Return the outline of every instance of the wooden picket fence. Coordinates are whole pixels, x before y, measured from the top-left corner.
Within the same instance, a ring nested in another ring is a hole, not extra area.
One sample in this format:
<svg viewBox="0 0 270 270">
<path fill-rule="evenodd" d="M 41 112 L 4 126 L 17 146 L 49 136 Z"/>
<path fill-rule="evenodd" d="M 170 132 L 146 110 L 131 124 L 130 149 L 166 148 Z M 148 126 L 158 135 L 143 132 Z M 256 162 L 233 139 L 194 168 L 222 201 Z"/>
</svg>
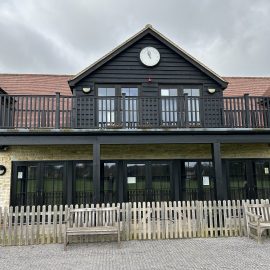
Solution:
<svg viewBox="0 0 270 270">
<path fill-rule="evenodd" d="M 161 202 L 125 203 L 117 204 L 121 209 L 120 213 L 121 227 L 121 240 L 169 239 L 201 237 L 217 237 L 246 236 L 246 230 L 243 204 L 250 201 L 236 201 L 205 201 Z M 11 245 L 26 245 L 56 243 L 63 243 L 63 236 L 68 208 L 93 207 L 100 208 L 117 206 L 115 204 L 96 204 L 98 205 L 52 206 L 36 206 L 0 208 L 0 245 L 4 246 Z M 98 240 L 96 237 L 80 237 L 77 241 L 84 242 L 102 240 L 108 240 L 103 238 Z M 269 203 L 269 200 L 251 200 L 250 203 Z"/>
</svg>

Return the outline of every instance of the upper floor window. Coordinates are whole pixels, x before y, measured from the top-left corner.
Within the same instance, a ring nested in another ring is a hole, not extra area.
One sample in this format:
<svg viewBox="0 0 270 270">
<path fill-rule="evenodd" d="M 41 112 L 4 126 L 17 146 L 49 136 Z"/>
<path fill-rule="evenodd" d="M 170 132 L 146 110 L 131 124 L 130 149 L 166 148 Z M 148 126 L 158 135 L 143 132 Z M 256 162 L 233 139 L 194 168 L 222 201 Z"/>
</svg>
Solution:
<svg viewBox="0 0 270 270">
<path fill-rule="evenodd" d="M 178 94 L 178 89 L 176 88 L 162 88 L 161 91 L 161 107 L 162 113 L 161 111 L 162 124 L 171 125 L 176 125 L 178 120 L 178 115 L 177 110 L 178 112 L 177 105 L 177 99 L 175 98 Z"/>
<path fill-rule="evenodd" d="M 99 88 L 98 89 L 98 96 L 100 97 L 98 100 L 98 110 L 99 118 L 98 123 L 99 121 L 99 127 L 105 127 L 109 124 L 114 124 L 115 122 L 115 96 L 115 88 L 109 87 L 101 87 Z"/>
<path fill-rule="evenodd" d="M 195 88 L 184 88 L 183 90 L 183 94 L 187 94 L 188 96 L 188 120 L 191 124 L 195 124 L 196 125 L 200 123 L 200 90 L 201 89 L 193 87 Z"/>
<path fill-rule="evenodd" d="M 128 87 L 124 87 L 122 88 L 121 89 L 121 95 L 125 94 L 127 96 L 138 96 L 138 89 L 137 87 L 133 87 L 127 88 Z"/>
<path fill-rule="evenodd" d="M 124 121 L 124 125 L 128 126 L 128 128 L 135 128 L 137 124 L 138 120 L 138 88 L 136 87 L 124 87 L 122 88 L 121 89 L 121 95 L 125 94 L 125 100 L 121 102 L 121 119 L 123 123 Z"/>
<path fill-rule="evenodd" d="M 173 126 L 178 126 L 185 122 L 187 117 L 190 124 L 194 125 L 200 124 L 200 87 L 192 87 L 178 86 L 176 87 L 165 87 L 160 89 L 161 103 L 161 121 L 162 125 Z M 187 99 L 187 105 L 185 105 L 185 101 L 183 97 L 184 94 L 187 94 L 188 98 Z M 187 115 L 185 114 L 187 109 Z"/>
<path fill-rule="evenodd" d="M 106 88 L 101 87 L 99 88 L 98 89 L 98 96 L 107 96 L 105 97 L 111 96 L 115 96 L 115 88 L 110 87 Z"/>
<path fill-rule="evenodd" d="M 166 89 L 161 89 L 161 96 L 177 96 L 178 91 L 177 88 L 170 88 Z"/>
</svg>

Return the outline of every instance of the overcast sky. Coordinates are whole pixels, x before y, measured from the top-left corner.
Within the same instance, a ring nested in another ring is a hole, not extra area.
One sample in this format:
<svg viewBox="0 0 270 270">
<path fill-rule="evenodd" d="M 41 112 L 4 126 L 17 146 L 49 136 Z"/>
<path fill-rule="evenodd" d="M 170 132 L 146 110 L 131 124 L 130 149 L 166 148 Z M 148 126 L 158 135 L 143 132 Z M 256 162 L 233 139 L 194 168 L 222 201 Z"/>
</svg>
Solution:
<svg viewBox="0 0 270 270">
<path fill-rule="evenodd" d="M 222 76 L 270 76 L 270 0 L 151 0 L 0 0 L 0 73 L 38 73 L 75 74 L 143 28 L 148 23 L 152 24 L 155 28 L 206 65 Z"/>
</svg>

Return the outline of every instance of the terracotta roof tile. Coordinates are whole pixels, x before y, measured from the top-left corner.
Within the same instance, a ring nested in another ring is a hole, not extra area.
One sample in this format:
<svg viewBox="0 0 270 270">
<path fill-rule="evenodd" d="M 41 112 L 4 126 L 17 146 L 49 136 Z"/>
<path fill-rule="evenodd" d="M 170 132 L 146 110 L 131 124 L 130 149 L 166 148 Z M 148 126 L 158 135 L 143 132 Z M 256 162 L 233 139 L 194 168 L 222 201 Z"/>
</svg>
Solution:
<svg viewBox="0 0 270 270">
<path fill-rule="evenodd" d="M 68 80 L 74 76 L 72 75 L 53 75 L 31 74 L 0 74 L 0 87 L 9 94 L 12 95 L 30 94 L 31 95 L 54 95 L 55 92 L 59 92 L 63 95 L 72 95 L 71 91 L 68 84 Z"/>
<path fill-rule="evenodd" d="M 68 82 L 74 75 L 54 75 L 32 74 L 0 74 L 0 87 L 9 94 L 12 95 L 28 94 L 37 95 L 53 95 L 57 92 L 59 92 L 63 95 L 72 95 L 71 91 L 69 87 Z M 241 96 L 247 93 L 253 96 L 270 96 L 270 77 L 222 77 L 229 82 L 227 89 L 224 90 L 224 96 Z"/>
<path fill-rule="evenodd" d="M 225 96 L 242 96 L 247 93 L 251 95 L 252 96 L 270 96 L 270 77 L 222 77 L 229 82 L 228 86 L 223 92 Z"/>
</svg>

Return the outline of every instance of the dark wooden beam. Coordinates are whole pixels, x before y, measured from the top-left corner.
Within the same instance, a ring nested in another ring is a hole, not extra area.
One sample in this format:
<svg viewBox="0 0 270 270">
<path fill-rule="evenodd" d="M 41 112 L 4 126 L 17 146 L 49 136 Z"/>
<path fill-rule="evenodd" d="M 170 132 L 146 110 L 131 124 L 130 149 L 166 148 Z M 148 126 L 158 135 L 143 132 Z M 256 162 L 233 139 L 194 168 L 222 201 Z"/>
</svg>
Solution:
<svg viewBox="0 0 270 270">
<path fill-rule="evenodd" d="M 212 158 L 214 167 L 215 177 L 216 190 L 217 200 L 222 200 L 227 199 L 226 184 L 223 180 L 222 167 L 221 152 L 220 143 L 213 143 L 211 144 L 212 152 Z"/>
<path fill-rule="evenodd" d="M 97 142 L 96 141 L 93 145 L 93 177 L 94 195 L 94 203 L 100 203 L 100 169 L 101 171 L 100 162 L 100 144 Z"/>
<path fill-rule="evenodd" d="M 77 144 L 87 145 L 92 144 L 98 140 L 100 144 L 175 144 L 179 143 L 184 144 L 205 143 L 207 144 L 215 142 L 224 143 L 270 143 L 270 137 L 268 133 L 262 133 L 240 134 L 221 134 L 217 133 L 211 134 L 199 134 L 199 132 L 196 134 L 140 134 L 137 133 L 133 134 L 123 134 L 107 135 L 87 134 L 83 135 L 73 134 L 68 135 L 64 134 L 44 135 L 33 134 L 29 133 L 25 134 L 7 135 L 0 135 L 0 145 L 79 145 Z"/>
</svg>

